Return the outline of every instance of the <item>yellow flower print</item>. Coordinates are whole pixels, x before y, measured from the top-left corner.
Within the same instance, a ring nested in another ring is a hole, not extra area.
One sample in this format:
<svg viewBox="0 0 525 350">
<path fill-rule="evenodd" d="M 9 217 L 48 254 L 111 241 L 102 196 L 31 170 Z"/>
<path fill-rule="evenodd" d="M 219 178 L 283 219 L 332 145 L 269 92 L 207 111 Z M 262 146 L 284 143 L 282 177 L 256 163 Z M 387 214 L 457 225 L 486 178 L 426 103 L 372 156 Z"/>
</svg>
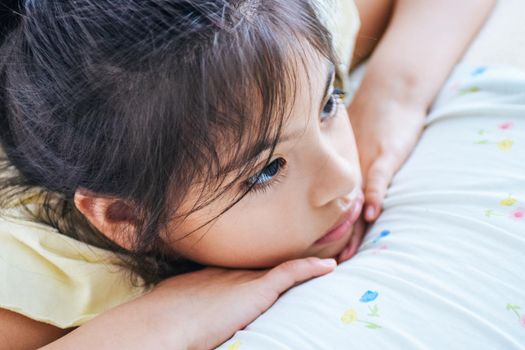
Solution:
<svg viewBox="0 0 525 350">
<path fill-rule="evenodd" d="M 341 318 L 341 321 L 345 324 L 349 324 L 357 320 L 357 314 L 355 310 L 353 309 L 348 309 L 343 315 Z"/>
<path fill-rule="evenodd" d="M 507 151 L 511 149 L 513 145 L 514 141 L 509 139 L 505 139 L 497 143 L 497 147 L 502 151 Z"/>
<path fill-rule="evenodd" d="M 227 350 L 236 350 L 240 349 L 241 343 L 241 341 L 240 340 L 236 340 L 234 343 L 229 346 Z"/>
<path fill-rule="evenodd" d="M 500 205 L 504 206 L 508 206 L 509 207 L 515 205 L 517 203 L 517 199 L 516 199 L 509 195 L 510 196 L 500 201 Z"/>
</svg>

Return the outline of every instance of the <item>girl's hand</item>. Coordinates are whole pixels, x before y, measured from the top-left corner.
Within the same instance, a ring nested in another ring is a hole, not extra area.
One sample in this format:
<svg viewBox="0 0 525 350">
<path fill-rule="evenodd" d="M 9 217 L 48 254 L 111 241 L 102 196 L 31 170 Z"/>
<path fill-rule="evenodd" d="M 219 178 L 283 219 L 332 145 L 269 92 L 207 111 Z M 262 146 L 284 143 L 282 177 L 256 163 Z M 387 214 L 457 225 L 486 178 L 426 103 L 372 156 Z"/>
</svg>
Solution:
<svg viewBox="0 0 525 350">
<path fill-rule="evenodd" d="M 216 347 L 228 339 L 238 330 L 242 329 L 265 311 L 276 301 L 280 294 L 292 287 L 309 279 L 331 272 L 337 264 L 333 259 L 306 258 L 285 262 L 270 270 L 249 271 L 245 270 L 229 270 L 218 268 L 207 268 L 203 270 L 174 277 L 160 283 L 151 293 L 158 301 L 158 305 L 169 304 L 172 299 L 176 307 L 162 310 L 161 322 L 167 336 L 172 333 L 174 327 L 181 327 L 188 349 L 208 349 Z M 177 339 L 171 339 L 165 344 L 181 344 Z"/>
<path fill-rule="evenodd" d="M 356 136 L 366 188 L 364 213 L 367 221 L 373 221 L 378 217 L 388 185 L 393 176 L 410 154 L 419 138 L 427 111 L 445 80 L 489 15 L 496 0 L 470 0 L 458 1 L 452 0 L 430 1 L 409 0 L 399 1 L 380 1 L 356 0 L 362 22 L 362 27 L 355 52 L 357 58 L 368 56 L 373 46 L 372 42 L 378 41 L 368 62 L 365 75 L 350 107 L 349 112 Z"/>
<path fill-rule="evenodd" d="M 321 259 L 312 257 L 284 262 L 271 270 L 236 270 L 217 268 L 210 268 L 169 278 L 156 286 L 148 293 L 136 299 L 103 313 L 84 325 L 43 348 L 47 350 L 78 349 L 171 349 L 209 349 L 218 346 L 229 338 L 238 330 L 242 329 L 270 307 L 284 291 L 311 278 L 323 275 L 333 270 L 337 264 L 334 259 Z"/>
<path fill-rule="evenodd" d="M 356 254 L 359 247 L 360 246 L 366 231 L 367 225 L 363 218 L 364 217 L 360 217 L 354 225 L 353 232 L 348 244 L 347 245 L 338 256 L 337 259 L 338 264 L 348 260 Z"/>
<path fill-rule="evenodd" d="M 367 99 L 371 95 L 358 93 L 348 110 L 358 147 L 365 188 L 365 195 L 364 218 L 369 222 L 374 221 L 381 212 L 383 201 L 388 187 L 395 173 L 406 160 L 414 148 L 419 138 L 423 128 L 426 114 L 425 108 L 419 106 L 402 104 L 389 100 Z"/>
</svg>

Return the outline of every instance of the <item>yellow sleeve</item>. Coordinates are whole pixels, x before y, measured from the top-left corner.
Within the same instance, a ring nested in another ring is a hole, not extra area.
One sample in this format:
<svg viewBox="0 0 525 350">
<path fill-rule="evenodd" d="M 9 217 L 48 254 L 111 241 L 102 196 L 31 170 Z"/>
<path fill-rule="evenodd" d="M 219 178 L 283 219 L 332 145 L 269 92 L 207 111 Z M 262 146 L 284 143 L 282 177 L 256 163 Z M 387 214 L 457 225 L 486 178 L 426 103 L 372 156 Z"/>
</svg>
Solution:
<svg viewBox="0 0 525 350">
<path fill-rule="evenodd" d="M 361 24 L 357 7 L 353 0 L 336 0 L 334 1 L 329 1 L 320 5 L 321 19 L 332 34 L 334 47 L 338 56 L 339 62 L 336 70 L 337 74 L 336 79 L 336 85 L 346 90 L 346 81 L 349 71 L 357 37 Z"/>
<path fill-rule="evenodd" d="M 0 217 L 0 308 L 13 311 L 32 319 L 54 325 L 60 328 L 67 328 L 81 325 L 102 312 L 137 297 L 145 292 L 143 288 L 132 285 L 126 272 L 116 265 L 116 258 L 112 253 L 86 244 L 60 234 L 50 227 L 40 224 L 15 218 Z"/>
</svg>

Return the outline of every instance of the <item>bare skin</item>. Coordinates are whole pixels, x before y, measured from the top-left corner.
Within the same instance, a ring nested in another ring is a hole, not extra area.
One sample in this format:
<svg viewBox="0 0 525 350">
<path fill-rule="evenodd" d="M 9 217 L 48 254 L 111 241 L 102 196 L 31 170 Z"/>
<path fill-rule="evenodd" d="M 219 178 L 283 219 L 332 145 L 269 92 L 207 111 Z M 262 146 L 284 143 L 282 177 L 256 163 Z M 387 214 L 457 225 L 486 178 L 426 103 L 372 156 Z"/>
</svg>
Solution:
<svg viewBox="0 0 525 350">
<path fill-rule="evenodd" d="M 467 0 L 459 2 L 453 0 L 433 1 L 405 0 L 357 0 L 356 4 L 363 15 L 369 15 L 370 23 L 364 17 L 355 56 L 361 60 L 371 54 L 366 73 L 361 85 L 348 109 L 357 142 L 365 188 L 365 201 L 364 216 L 367 221 L 374 221 L 380 213 L 387 188 L 395 173 L 409 156 L 418 140 L 424 124 L 424 120 L 434 98 L 447 77 L 485 21 L 495 4 L 495 0 Z M 388 26 L 383 26 L 388 20 Z"/>
<path fill-rule="evenodd" d="M 61 329 L 48 324 L 36 321 L 14 312 L 0 308 L 0 322 L 2 325 L 0 332 L 0 348 L 4 350 L 17 349 L 34 349 L 51 342 L 69 333 L 71 329 Z M 23 332 L 20 331 L 22 328 Z"/>
<path fill-rule="evenodd" d="M 1 327 L 0 332 L 0 348 L 10 350 L 42 348 L 48 350 L 73 349 L 208 349 L 220 345 L 238 330 L 243 328 L 272 305 L 281 293 L 297 284 L 332 271 L 337 266 L 333 258 L 326 261 L 315 258 L 307 258 L 284 263 L 270 270 L 238 270 L 210 268 L 168 279 L 159 284 L 150 292 L 128 303 L 119 306 L 95 318 L 91 321 L 71 332 L 38 322 L 12 312 L 4 311 L 0 312 Z M 229 315 L 218 322 L 216 315 Z M 200 333 L 205 328 L 206 334 Z"/>
<path fill-rule="evenodd" d="M 366 148 L 360 155 L 365 177 L 366 202 L 376 210 L 372 215 L 367 215 L 367 220 L 374 220 L 378 215 L 385 192 L 393 174 L 410 153 L 417 140 L 426 109 L 448 73 L 487 16 L 494 0 L 464 1 L 460 7 L 452 0 L 440 2 L 422 2 L 416 7 L 411 0 L 385 1 L 358 1 L 363 28 L 378 36 L 378 43 L 364 47 L 363 40 L 358 41 L 356 52 L 363 59 L 375 47 L 362 88 L 349 109 L 350 118 L 354 124 L 358 146 L 368 139 L 375 146 Z M 10 312 L 0 312 L 0 341 L 9 339 L 10 349 L 27 349 L 50 344 L 45 349 L 164 348 L 186 348 L 205 349 L 219 344 L 270 307 L 282 292 L 296 284 L 332 271 L 335 265 L 321 265 L 318 258 L 302 258 L 291 262 L 286 262 L 270 270 L 237 270 L 210 268 L 197 273 L 174 277 L 162 283 L 144 296 L 107 312 L 64 336 L 65 331 Z M 392 145 L 393 139 L 383 142 L 385 132 L 375 132 L 372 126 L 387 121 L 391 135 L 400 135 L 393 131 L 406 127 L 406 123 L 412 124 L 403 145 Z M 227 322 L 209 324 L 209 337 L 203 337 L 195 332 L 194 322 L 210 322 L 209 311 L 231 315 Z M 408 96 L 417 104 L 386 104 L 387 109 L 370 109 L 369 99 L 389 101 Z M 455 35 L 442 36 L 432 29 L 443 21 L 453 21 Z M 388 81 L 406 83 L 405 85 L 387 85 L 381 76 L 391 77 Z M 393 51 L 408 53 L 414 51 L 414 55 L 405 54 L 396 61 Z M 426 86 L 416 78 L 421 71 L 425 72 Z M 426 55 L 422 58 L 418 53 L 430 51 L 444 55 Z M 367 9 L 367 3 L 376 6 L 376 10 Z M 354 244 L 349 235 L 345 244 Z M 392 71 L 399 72 L 400 77 L 391 76 Z M 381 71 L 385 66 L 392 68 L 387 72 Z M 235 304 L 236 314 L 229 313 Z M 437 35 L 438 41 L 427 38 Z M 379 120 L 365 118 L 368 114 Z M 391 95 L 394 90 L 402 95 Z M 344 245 L 333 250 L 345 249 Z M 192 278 L 193 285 L 186 282 Z M 376 13 L 375 17 L 365 13 Z M 414 61 L 406 62 L 407 57 Z M 455 11 L 449 11 L 451 5 Z M 205 317 L 194 317 L 201 314 Z M 424 45 L 432 45 L 430 49 Z"/>
</svg>

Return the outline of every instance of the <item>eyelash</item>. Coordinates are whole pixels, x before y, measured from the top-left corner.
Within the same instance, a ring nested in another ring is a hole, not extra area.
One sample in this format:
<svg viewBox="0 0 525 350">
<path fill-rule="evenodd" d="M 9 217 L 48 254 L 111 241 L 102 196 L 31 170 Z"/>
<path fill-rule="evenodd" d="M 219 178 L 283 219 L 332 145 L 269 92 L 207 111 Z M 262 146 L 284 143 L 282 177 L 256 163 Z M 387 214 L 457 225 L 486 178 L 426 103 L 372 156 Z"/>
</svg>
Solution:
<svg viewBox="0 0 525 350">
<path fill-rule="evenodd" d="M 321 113 L 321 122 L 325 120 L 330 119 L 336 116 L 336 113 L 339 106 L 342 102 L 342 100 L 345 96 L 345 92 L 341 89 L 335 88 L 330 96 L 323 109 Z M 324 111 L 330 102 L 332 105 L 329 111 Z M 323 113 L 325 113 L 324 117 Z"/>
<path fill-rule="evenodd" d="M 249 191 L 258 192 L 263 192 L 268 189 L 275 184 L 278 183 L 283 173 L 282 171 L 286 164 L 286 160 L 281 157 L 275 159 L 268 164 L 262 171 L 255 175 L 249 178 L 245 183 Z M 276 167 L 273 174 L 269 175 L 263 173 L 271 167 Z M 260 183 L 256 183 L 266 176 L 268 179 L 267 181 Z"/>
<path fill-rule="evenodd" d="M 245 185 L 248 190 L 255 193 L 260 192 L 264 192 L 279 182 L 283 174 L 282 170 L 286 167 L 286 160 L 281 157 L 273 160 L 269 163 L 266 166 L 262 171 L 257 174 L 252 176 L 245 181 Z M 321 123 L 325 120 L 330 119 L 336 116 L 338 107 L 342 103 L 342 99 L 345 95 L 345 93 L 342 89 L 335 88 L 331 94 L 322 111 L 321 112 Z M 270 169 L 270 167 L 277 167 L 270 170 L 275 173 L 269 175 L 264 174 L 265 171 Z M 332 103 L 330 110 L 325 112 L 325 110 L 329 103 Z M 261 183 L 256 183 L 265 177 L 269 179 Z M 326 113 L 324 117 L 322 113 Z"/>
</svg>

